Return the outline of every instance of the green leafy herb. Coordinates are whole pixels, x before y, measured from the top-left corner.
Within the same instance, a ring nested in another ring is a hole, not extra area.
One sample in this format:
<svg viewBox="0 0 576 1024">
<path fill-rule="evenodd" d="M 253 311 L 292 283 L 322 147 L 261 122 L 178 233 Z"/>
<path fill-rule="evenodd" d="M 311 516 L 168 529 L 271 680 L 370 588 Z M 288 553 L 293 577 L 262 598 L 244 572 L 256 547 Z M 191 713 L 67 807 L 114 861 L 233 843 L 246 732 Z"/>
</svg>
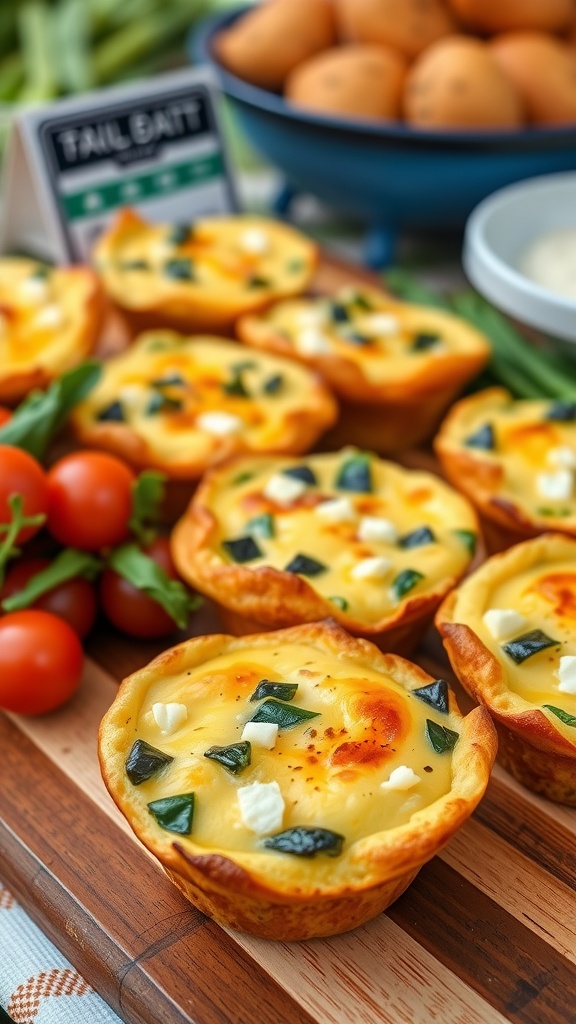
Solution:
<svg viewBox="0 0 576 1024">
<path fill-rule="evenodd" d="M 271 287 L 272 282 L 268 279 L 258 275 L 253 275 L 247 280 L 246 285 L 249 288 L 266 288 Z"/>
<path fill-rule="evenodd" d="M 349 603 L 347 599 L 341 596 L 335 595 L 328 598 L 329 601 L 342 611 L 346 611 L 349 607 Z"/>
<path fill-rule="evenodd" d="M 200 597 L 191 593 L 181 581 L 170 579 L 158 565 L 135 544 L 128 543 L 116 548 L 112 553 L 109 560 L 109 566 L 134 586 L 158 602 L 181 630 L 186 627 L 190 613 L 198 608 L 202 602 Z"/>
<path fill-rule="evenodd" d="M 271 699 L 266 699 L 259 707 L 250 720 L 253 722 L 261 722 L 277 724 L 280 730 L 290 729 L 303 722 L 319 716 L 319 713 L 309 711 L 299 707 L 283 703 L 277 700 Z"/>
<path fill-rule="evenodd" d="M 248 535 L 237 539 L 225 540 L 221 543 L 223 547 L 235 562 L 240 563 L 245 563 L 261 557 L 263 553 L 258 545 L 252 536 Z"/>
<path fill-rule="evenodd" d="M 154 526 L 160 518 L 160 511 L 165 494 L 165 488 L 166 476 L 158 471 L 147 470 L 140 473 L 132 487 L 132 513 L 128 524 L 131 531 L 138 539 L 140 543 L 145 545 L 151 542 L 156 532 Z"/>
<path fill-rule="evenodd" d="M 415 335 L 411 344 L 411 350 L 415 352 L 426 351 L 435 346 L 441 339 L 439 335 L 435 333 L 430 333 L 422 332 Z"/>
<path fill-rule="evenodd" d="M 370 493 L 373 489 L 371 473 L 371 457 L 366 454 L 359 454 L 351 457 L 345 460 L 338 473 L 335 484 L 338 489 L 361 493 Z"/>
<path fill-rule="evenodd" d="M 21 590 L 2 601 L 1 607 L 4 611 L 9 612 L 29 607 L 41 596 L 62 583 L 75 578 L 81 577 L 89 579 L 94 579 L 102 568 L 102 562 L 89 553 L 69 548 L 61 551 L 49 565 L 30 578 Z"/>
<path fill-rule="evenodd" d="M 263 841 L 263 845 L 267 848 L 301 857 L 313 857 L 320 852 L 333 857 L 341 855 L 345 836 L 323 828 L 312 828 L 301 826 L 297 826 L 267 838 Z"/>
<path fill-rule="evenodd" d="M 231 367 L 231 375 L 229 379 L 221 383 L 222 391 L 229 395 L 247 398 L 251 396 L 244 382 L 243 378 L 244 366 Z"/>
<path fill-rule="evenodd" d="M 38 459 L 42 459 L 50 443 L 61 431 L 75 405 L 85 398 L 98 382 L 102 372 L 101 364 L 96 362 L 86 362 L 62 375 L 44 392 L 32 391 L 17 408 L 9 421 L 0 428 L 0 444 L 23 448 Z"/>
<path fill-rule="evenodd" d="M 125 422 L 125 416 L 123 407 L 120 401 L 114 401 L 99 411 L 97 415 L 97 420 L 101 422 Z"/>
<path fill-rule="evenodd" d="M 477 544 L 477 534 L 473 531 L 462 529 L 454 529 L 453 532 L 468 550 L 471 556 L 475 555 Z"/>
<path fill-rule="evenodd" d="M 168 243 L 177 246 L 183 244 L 189 240 L 192 231 L 192 227 L 190 224 L 182 223 L 176 223 L 170 228 L 166 239 Z"/>
<path fill-rule="evenodd" d="M 20 553 L 15 544 L 17 538 L 22 528 L 26 526 L 38 526 L 44 523 L 46 515 L 42 513 L 31 516 L 24 515 L 23 499 L 19 492 L 9 495 L 7 501 L 11 514 L 10 522 L 0 524 L 0 587 L 3 583 L 6 564 L 10 558 Z"/>
<path fill-rule="evenodd" d="M 311 557 L 304 554 L 297 554 L 285 567 L 284 571 L 311 577 L 318 575 L 326 571 L 327 567 L 322 563 Z"/>
<path fill-rule="evenodd" d="M 138 739 L 133 743 L 125 764 L 126 773 L 131 783 L 136 786 L 148 780 L 165 768 L 175 759 L 171 756 L 154 747 L 142 739 Z"/>
<path fill-rule="evenodd" d="M 545 419 L 549 421 L 568 422 L 572 422 L 576 421 L 576 401 L 557 401 L 549 408 L 546 414 Z"/>
<path fill-rule="evenodd" d="M 284 386 L 285 379 L 283 374 L 279 373 L 271 376 L 264 382 L 263 388 L 263 392 L 270 395 L 279 393 Z"/>
<path fill-rule="evenodd" d="M 397 600 L 400 600 L 416 586 L 418 582 L 424 579 L 424 575 L 416 570 L 408 568 L 401 571 L 395 578 L 392 583 L 392 593 Z"/>
<path fill-rule="evenodd" d="M 187 835 L 191 834 L 194 809 L 195 794 L 191 793 L 177 795 L 158 799 L 147 804 L 148 810 L 160 827 L 169 832 L 181 835 Z"/>
<path fill-rule="evenodd" d="M 246 528 L 249 532 L 252 535 L 266 539 L 273 538 L 275 534 L 274 516 L 270 513 L 264 513 L 249 520 L 246 524 Z"/>
<path fill-rule="evenodd" d="M 374 305 L 364 293 L 360 292 L 356 292 L 351 300 L 354 305 L 363 310 L 367 312 L 370 312 L 374 310 Z"/>
<path fill-rule="evenodd" d="M 298 683 L 283 683 L 263 679 L 259 683 L 256 689 L 248 699 L 252 702 L 257 701 L 272 697 L 282 701 L 289 701 L 293 699 L 298 689 Z"/>
<path fill-rule="evenodd" d="M 459 734 L 428 719 L 426 721 L 426 731 L 427 737 L 436 753 L 445 753 L 453 750 L 459 738 Z"/>
<path fill-rule="evenodd" d="M 163 413 L 176 412 L 181 411 L 183 406 L 182 400 L 178 398 L 174 398 L 167 395 L 160 391 L 156 391 L 151 395 L 146 408 L 146 416 L 155 415 Z"/>
<path fill-rule="evenodd" d="M 177 280 L 191 281 L 194 280 L 194 267 L 191 259 L 182 257 L 169 260 L 164 264 L 163 273 L 168 277 Z"/>
<path fill-rule="evenodd" d="M 562 721 L 565 724 L 571 727 L 576 727 L 576 716 L 572 715 L 561 709 L 544 703 L 543 707 L 549 711 Z"/>
<path fill-rule="evenodd" d="M 204 752 L 204 756 L 209 759 L 216 761 L 230 773 L 237 776 L 251 764 L 251 744 L 247 741 L 242 741 L 237 743 L 226 746 L 213 746 Z"/>
<path fill-rule="evenodd" d="M 449 711 L 449 690 L 448 683 L 442 679 L 438 679 L 431 683 L 412 691 L 413 695 L 442 713 L 447 714 Z"/>
<path fill-rule="evenodd" d="M 350 319 L 349 311 L 343 303 L 335 302 L 330 303 L 330 314 L 333 321 L 337 323 L 347 323 Z"/>
<path fill-rule="evenodd" d="M 254 478 L 254 473 L 251 471 L 242 471 L 232 478 L 231 483 L 238 486 L 249 481 Z"/>
<path fill-rule="evenodd" d="M 560 641 L 553 639 L 541 630 L 535 629 L 512 640 L 502 646 L 503 651 L 517 664 L 520 664 L 529 658 L 543 650 L 551 647 L 559 645 Z"/>
<path fill-rule="evenodd" d="M 486 450 L 495 450 L 495 438 L 493 426 L 489 423 L 487 423 L 465 439 L 464 444 L 468 447 Z"/>
<path fill-rule="evenodd" d="M 304 464 L 296 466 L 290 467 L 282 470 L 282 475 L 299 480 L 309 485 L 314 485 L 318 482 L 316 476 L 312 469 L 307 465 Z"/>
<path fill-rule="evenodd" d="M 155 388 L 161 389 L 174 386 L 180 387 L 186 385 L 185 379 L 178 373 L 174 372 L 163 377 L 150 381 L 150 385 Z"/>
<path fill-rule="evenodd" d="M 410 549 L 417 547 L 424 546 L 436 542 L 436 538 L 432 530 L 427 526 L 422 526 L 399 538 L 398 543 L 401 548 Z"/>
</svg>

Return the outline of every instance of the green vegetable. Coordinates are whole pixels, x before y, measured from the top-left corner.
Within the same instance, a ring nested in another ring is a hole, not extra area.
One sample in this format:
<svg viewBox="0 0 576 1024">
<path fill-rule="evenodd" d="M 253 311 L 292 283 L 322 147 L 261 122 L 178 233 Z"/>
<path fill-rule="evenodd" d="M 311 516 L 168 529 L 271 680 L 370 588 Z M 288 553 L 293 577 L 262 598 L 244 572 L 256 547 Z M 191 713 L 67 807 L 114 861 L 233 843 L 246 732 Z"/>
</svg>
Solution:
<svg viewBox="0 0 576 1024">
<path fill-rule="evenodd" d="M 263 553 L 253 537 L 248 535 L 243 537 L 223 541 L 222 546 L 236 563 L 245 563 L 261 557 Z"/>
<path fill-rule="evenodd" d="M 223 382 L 221 386 L 223 391 L 227 394 L 239 397 L 251 397 L 243 379 L 243 372 L 245 367 L 236 366 L 231 368 L 231 377 L 227 380 Z"/>
<path fill-rule="evenodd" d="M 430 544 L 436 542 L 436 538 L 432 530 L 427 526 L 422 526 L 399 538 L 398 543 L 401 548 L 410 549 Z"/>
<path fill-rule="evenodd" d="M 304 554 L 297 554 L 285 567 L 283 571 L 311 577 L 318 575 L 326 571 L 327 567 L 322 563 L 311 557 Z"/>
<path fill-rule="evenodd" d="M 128 524 L 131 531 L 143 545 L 150 543 L 156 532 L 152 524 L 156 524 L 160 517 L 160 510 L 165 494 L 165 475 L 157 471 L 151 470 L 141 472 L 132 487 L 132 513 Z"/>
<path fill-rule="evenodd" d="M 286 704 L 274 699 L 266 699 L 259 707 L 250 720 L 253 722 L 261 722 L 277 724 L 280 730 L 289 729 L 306 721 L 319 716 L 319 713 L 309 711 L 293 705 Z"/>
<path fill-rule="evenodd" d="M 475 555 L 477 544 L 477 536 L 475 532 L 464 529 L 455 529 L 451 532 L 455 534 L 468 550 L 471 556 Z"/>
<path fill-rule="evenodd" d="M 413 695 L 417 697 L 428 705 L 445 714 L 449 713 L 449 690 L 448 683 L 442 679 L 438 679 L 431 683 L 412 691 Z"/>
<path fill-rule="evenodd" d="M 459 734 L 428 719 L 426 721 L 426 731 L 427 737 L 436 753 L 445 753 L 451 751 L 455 746 L 459 738 Z"/>
<path fill-rule="evenodd" d="M 245 285 L 249 288 L 264 288 L 271 287 L 272 282 L 268 279 L 258 275 L 252 275 L 248 280 Z"/>
<path fill-rule="evenodd" d="M 19 550 L 15 546 L 16 539 L 24 526 L 36 526 L 44 523 L 46 515 L 42 513 L 30 516 L 24 516 L 23 501 L 21 494 L 10 494 L 7 500 L 11 513 L 11 518 L 9 522 L 0 524 L 0 538 L 5 535 L 0 541 L 0 587 L 3 583 L 6 564 L 11 557 L 19 554 Z"/>
<path fill-rule="evenodd" d="M 335 485 L 338 489 L 361 493 L 370 493 L 373 489 L 371 475 L 371 457 L 366 454 L 359 454 L 346 459 L 340 469 L 335 482 Z"/>
<path fill-rule="evenodd" d="M 171 756 L 141 739 L 137 739 L 132 746 L 125 763 L 126 773 L 131 783 L 136 786 L 148 780 L 165 768 L 175 759 Z"/>
<path fill-rule="evenodd" d="M 194 280 L 194 272 L 192 260 L 188 258 L 176 258 L 167 261 L 164 265 L 163 271 L 166 276 L 176 280 L 190 281 Z"/>
<path fill-rule="evenodd" d="M 299 480 L 309 485 L 313 485 L 317 484 L 317 479 L 315 474 L 309 465 L 302 464 L 297 466 L 289 467 L 283 470 L 282 471 L 282 475 Z"/>
<path fill-rule="evenodd" d="M 392 583 L 392 592 L 396 599 L 400 600 L 416 586 L 420 580 L 424 579 L 424 575 L 416 570 L 408 568 L 401 571 L 395 578 Z"/>
<path fill-rule="evenodd" d="M 427 351 L 435 346 L 441 339 L 439 335 L 431 333 L 423 332 L 416 334 L 412 340 L 411 347 L 413 352 Z"/>
<path fill-rule="evenodd" d="M 146 415 L 155 415 L 165 413 L 182 411 L 183 403 L 181 399 L 173 398 L 161 392 L 156 391 L 152 395 L 146 407 Z"/>
<path fill-rule="evenodd" d="M 346 598 L 336 595 L 328 598 L 329 601 L 342 611 L 348 610 L 349 604 Z"/>
<path fill-rule="evenodd" d="M 493 450 L 496 448 L 494 430 L 492 424 L 486 423 L 471 435 L 464 440 L 464 444 L 468 447 L 486 450 Z"/>
<path fill-rule="evenodd" d="M 246 524 L 246 528 L 252 535 L 266 539 L 273 538 L 275 534 L 274 518 L 271 513 L 264 513 L 249 520 Z"/>
<path fill-rule="evenodd" d="M 345 836 L 323 828 L 310 828 L 302 826 L 296 826 L 263 840 L 263 846 L 281 852 L 303 857 L 313 857 L 318 853 L 325 853 L 329 856 L 335 857 L 341 854 Z"/>
<path fill-rule="evenodd" d="M 102 368 L 99 363 L 89 361 L 62 375 L 44 392 L 33 391 L 17 408 L 9 421 L 0 428 L 0 443 L 23 448 L 38 459 L 42 459 L 51 441 L 58 435 L 65 424 L 69 414 L 76 404 L 85 398 L 101 377 Z"/>
<path fill-rule="evenodd" d="M 576 402 L 572 401 L 558 401 L 551 406 L 546 414 L 545 419 L 549 421 L 568 422 L 574 422 L 576 419 Z"/>
<path fill-rule="evenodd" d="M 213 746 L 204 752 L 205 757 L 216 761 L 220 764 L 230 773 L 234 775 L 240 774 L 251 762 L 251 744 L 247 741 L 244 741 L 226 746 Z"/>
<path fill-rule="evenodd" d="M 60 584 L 74 578 L 81 577 L 89 579 L 94 579 L 102 567 L 102 562 L 89 553 L 69 548 L 60 552 L 50 564 L 30 578 L 21 590 L 2 601 L 1 607 L 4 611 L 9 612 L 30 607 L 39 597 Z"/>
<path fill-rule="evenodd" d="M 108 565 L 134 586 L 158 602 L 181 630 L 186 627 L 190 613 L 198 608 L 202 602 L 200 597 L 189 592 L 182 582 L 169 578 L 160 567 L 135 544 L 127 543 L 115 549 L 109 559 Z"/>
<path fill-rule="evenodd" d="M 263 392 L 271 395 L 276 394 L 281 391 L 284 385 L 284 375 L 280 373 L 270 376 L 264 383 L 263 388 Z"/>
<path fill-rule="evenodd" d="M 520 664 L 537 653 L 550 647 L 559 645 L 560 641 L 553 639 L 541 630 L 535 629 L 512 640 L 502 646 L 502 650 L 517 664 Z"/>
<path fill-rule="evenodd" d="M 282 701 L 289 701 L 293 699 L 298 689 L 298 683 L 283 683 L 271 681 L 267 679 L 263 679 L 259 683 L 256 689 L 248 699 L 252 702 L 271 697 L 276 698 Z"/>
<path fill-rule="evenodd" d="M 559 708 L 557 708 L 551 705 L 546 704 L 542 706 L 561 720 L 565 724 L 572 727 L 576 727 L 576 716 L 570 714 Z"/>
<path fill-rule="evenodd" d="M 123 407 L 120 401 L 115 401 L 98 412 L 97 418 L 99 422 L 125 422 L 125 417 Z"/>
<path fill-rule="evenodd" d="M 148 810 L 162 829 L 180 835 L 187 835 L 191 834 L 194 808 L 195 793 L 187 793 L 158 799 L 147 804 Z"/>
<path fill-rule="evenodd" d="M 192 226 L 189 224 L 179 223 L 181 224 L 174 224 L 169 230 L 167 238 L 168 243 L 177 246 L 181 245 L 189 240 L 192 230 Z"/>
</svg>

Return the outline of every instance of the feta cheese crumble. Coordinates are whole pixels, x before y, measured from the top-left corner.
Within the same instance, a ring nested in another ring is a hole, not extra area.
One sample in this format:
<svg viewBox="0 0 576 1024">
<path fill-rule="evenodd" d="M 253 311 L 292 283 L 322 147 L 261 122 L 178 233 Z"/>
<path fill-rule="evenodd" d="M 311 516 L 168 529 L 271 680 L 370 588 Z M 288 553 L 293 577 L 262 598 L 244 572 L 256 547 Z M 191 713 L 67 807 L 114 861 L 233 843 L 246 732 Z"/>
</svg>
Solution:
<svg viewBox="0 0 576 1024">
<path fill-rule="evenodd" d="M 258 835 L 266 835 L 281 829 L 285 805 L 277 781 L 268 783 L 262 783 L 256 782 L 248 786 L 240 787 L 237 791 L 237 796 L 241 819 L 244 826 Z"/>
<path fill-rule="evenodd" d="M 167 703 L 155 702 L 152 707 L 152 713 L 157 726 L 163 734 L 170 735 L 179 729 L 183 723 L 187 720 L 188 714 L 185 704 L 173 702 Z"/>
<path fill-rule="evenodd" d="M 392 565 L 391 561 L 383 557 L 376 556 L 364 559 L 356 564 L 350 573 L 356 579 L 381 579 L 385 577 Z"/>
<path fill-rule="evenodd" d="M 240 432 L 244 425 L 243 420 L 239 417 L 229 413 L 217 411 L 202 413 L 196 420 L 196 425 L 199 429 L 215 436 L 231 436 Z"/>
<path fill-rule="evenodd" d="M 278 473 L 273 475 L 267 482 L 262 492 L 266 498 L 280 505 L 288 505 L 299 498 L 306 490 L 307 486 L 306 482 L 297 478 Z"/>
<path fill-rule="evenodd" d="M 558 674 L 559 680 L 559 684 L 558 688 L 560 692 L 572 694 L 576 694 L 576 656 L 570 655 L 560 657 Z"/>
<path fill-rule="evenodd" d="M 256 746 L 269 750 L 274 748 L 278 735 L 279 727 L 277 723 L 256 722 L 250 721 L 245 724 L 241 737 L 241 741 L 247 741 Z"/>
<path fill-rule="evenodd" d="M 527 625 L 527 621 L 524 616 L 512 609 L 490 609 L 483 616 L 483 621 L 493 638 L 498 640 L 507 638 L 519 632 Z"/>
<path fill-rule="evenodd" d="M 387 790 L 405 791 L 411 789 L 421 781 L 419 776 L 408 766 L 402 765 L 392 771 L 388 780 L 381 783 L 381 788 Z"/>
</svg>

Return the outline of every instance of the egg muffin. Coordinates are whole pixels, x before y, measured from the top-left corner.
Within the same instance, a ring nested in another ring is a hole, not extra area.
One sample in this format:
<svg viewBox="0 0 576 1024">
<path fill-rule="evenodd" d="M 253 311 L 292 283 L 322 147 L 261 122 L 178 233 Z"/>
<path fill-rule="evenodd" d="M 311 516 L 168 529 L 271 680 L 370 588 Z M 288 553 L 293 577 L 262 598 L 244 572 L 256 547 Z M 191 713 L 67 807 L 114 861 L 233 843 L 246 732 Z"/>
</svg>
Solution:
<svg viewBox="0 0 576 1024">
<path fill-rule="evenodd" d="M 228 629 L 242 634 L 259 628 L 279 628 L 333 617 L 349 632 L 372 639 L 390 650 L 406 652 L 417 644 L 444 596 L 465 573 L 473 556 L 478 530 L 476 517 L 468 502 L 433 474 L 406 469 L 350 447 L 337 453 L 307 455 L 306 459 L 268 457 L 235 459 L 205 476 L 191 504 L 172 532 L 172 555 L 182 577 L 216 601 Z"/>
<path fill-rule="evenodd" d="M 444 601 L 436 620 L 455 673 L 467 691 L 489 711 L 496 724 L 499 740 L 498 759 L 522 785 L 555 801 L 576 806 L 576 540 L 559 534 L 545 534 L 510 548 L 507 552 L 492 556 Z"/>
<path fill-rule="evenodd" d="M 94 262 L 108 295 L 134 332 L 157 326 L 186 332 L 201 331 L 227 333 L 240 314 L 260 309 L 275 299 L 300 293 L 307 285 L 316 267 L 318 255 L 316 245 L 295 229 L 286 224 L 261 217 L 244 215 L 206 218 L 184 224 L 150 223 L 131 210 L 123 210 L 100 237 L 94 251 Z"/>
<path fill-rule="evenodd" d="M 288 75 L 285 83 L 284 94 L 289 101 L 300 108 L 338 117 L 353 117 L 395 120 L 400 116 L 402 92 L 408 64 L 401 54 L 389 47 L 372 45 L 347 45 L 327 50 L 303 62 Z"/>
<path fill-rule="evenodd" d="M 344 288 L 331 297 L 290 299 L 275 304 L 262 313 L 241 317 L 236 326 L 237 335 L 248 345 L 296 358 L 318 370 L 341 400 L 341 418 L 325 442 L 335 447 L 348 443 L 370 448 L 382 454 L 389 454 L 420 443 L 430 438 L 450 403 L 463 387 L 488 362 L 490 347 L 485 336 L 458 318 L 440 310 L 396 301 L 381 291 L 362 286 Z"/>
<path fill-rule="evenodd" d="M 422 866 L 445 844 L 478 804 L 487 784 L 495 753 L 495 734 L 487 712 L 478 707 L 463 719 L 447 683 L 394 655 L 380 653 L 372 644 L 353 639 L 335 625 L 316 624 L 239 639 L 220 635 L 198 637 L 173 648 L 123 682 L 100 727 L 99 754 L 105 784 L 134 831 L 193 905 L 222 925 L 270 939 L 304 939 L 348 931 L 378 914 L 402 893 Z"/>
<path fill-rule="evenodd" d="M 239 452 L 277 452 L 298 453 L 306 451 L 337 416 L 337 403 L 327 388 L 311 371 L 291 361 L 265 353 L 247 352 L 235 342 L 216 337 L 186 337 L 170 331 L 149 331 L 139 336 L 131 347 L 102 363 L 102 377 L 87 397 L 75 407 L 70 423 L 81 443 L 115 453 L 136 467 L 161 469 L 170 478 L 187 480 L 196 479 L 211 465 Z"/>
<path fill-rule="evenodd" d="M 462 400 L 453 407 L 443 423 L 434 443 L 444 474 L 475 505 L 481 520 L 483 533 L 489 550 L 494 552 L 551 529 L 576 536 L 576 401 L 515 400 L 506 389 L 490 388 Z"/>
<path fill-rule="evenodd" d="M 86 267 L 52 267 L 27 258 L 3 257 L 0 261 L 0 402 L 17 403 L 33 388 L 44 388 L 55 378 L 81 361 L 90 353 L 98 340 L 104 313 L 104 296 L 95 273 Z"/>
</svg>

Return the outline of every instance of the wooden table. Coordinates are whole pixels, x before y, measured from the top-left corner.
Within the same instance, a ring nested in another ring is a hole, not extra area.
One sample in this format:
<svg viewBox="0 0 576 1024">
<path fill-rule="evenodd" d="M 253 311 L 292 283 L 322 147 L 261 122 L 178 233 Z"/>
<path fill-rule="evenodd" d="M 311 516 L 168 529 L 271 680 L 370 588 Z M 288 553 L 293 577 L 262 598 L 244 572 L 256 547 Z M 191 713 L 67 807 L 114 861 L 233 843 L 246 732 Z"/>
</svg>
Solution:
<svg viewBox="0 0 576 1024">
<path fill-rule="evenodd" d="M 96 735 L 99 720 L 114 697 L 119 679 L 157 654 L 161 645 L 127 640 L 101 627 L 90 640 L 83 686 L 70 704 L 56 713 L 35 720 L 0 715 L 0 877 L 50 938 L 128 1024 L 413 1024 L 501 1024 L 565 1024 L 576 1019 L 576 810 L 553 804 L 526 791 L 497 766 L 487 792 L 475 814 L 387 912 L 352 933 L 301 943 L 274 943 L 224 931 L 190 906 L 134 837 L 104 789 L 97 764 Z M 435 675 L 450 676 L 437 638 L 433 633 L 414 658 Z M 220 628 L 208 604 L 193 619 L 194 634 Z M 324 267 L 321 286 L 332 285 L 349 275 L 336 267 Z M 463 709 L 470 704 L 459 690 Z"/>
</svg>

